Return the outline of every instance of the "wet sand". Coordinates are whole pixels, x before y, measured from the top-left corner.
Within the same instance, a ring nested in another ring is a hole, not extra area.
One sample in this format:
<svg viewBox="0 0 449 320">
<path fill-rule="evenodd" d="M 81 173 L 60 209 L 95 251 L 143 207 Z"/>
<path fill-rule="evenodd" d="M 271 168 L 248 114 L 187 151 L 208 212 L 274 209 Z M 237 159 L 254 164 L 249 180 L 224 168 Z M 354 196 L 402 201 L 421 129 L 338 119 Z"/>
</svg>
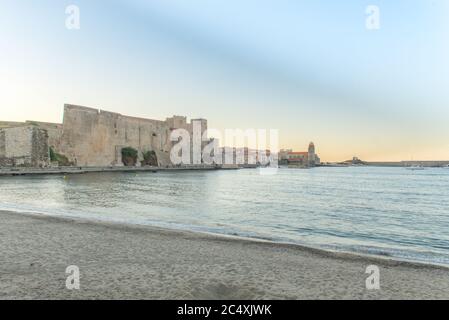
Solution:
<svg viewBox="0 0 449 320">
<path fill-rule="evenodd" d="M 0 299 L 241 299 L 449 299 L 449 268 L 433 266 L 349 254 L 333 253 L 298 246 L 155 228 L 22 214 L 0 211 Z M 81 274 L 80 290 L 69 291 L 65 286 L 67 276 L 65 272 L 68 265 L 78 265 Z M 367 266 L 375 264 L 380 268 L 380 290 L 366 290 L 365 280 L 368 276 L 365 272 Z"/>
</svg>

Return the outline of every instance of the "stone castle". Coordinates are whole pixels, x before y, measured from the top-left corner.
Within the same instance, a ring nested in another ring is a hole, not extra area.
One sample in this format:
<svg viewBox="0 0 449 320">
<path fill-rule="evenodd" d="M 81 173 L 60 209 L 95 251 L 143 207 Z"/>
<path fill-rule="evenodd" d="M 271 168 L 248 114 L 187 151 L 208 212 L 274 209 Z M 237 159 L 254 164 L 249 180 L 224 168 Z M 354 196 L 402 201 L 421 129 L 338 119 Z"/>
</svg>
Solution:
<svg viewBox="0 0 449 320">
<path fill-rule="evenodd" d="M 44 167 L 52 165 L 95 166 L 101 167 L 110 166 L 123 166 L 122 149 L 127 148 L 137 151 L 136 166 L 143 165 L 146 154 L 151 153 L 153 165 L 158 166 L 171 166 L 170 151 L 174 143 L 170 139 L 170 134 L 173 129 L 186 129 L 191 135 L 193 131 L 193 121 L 199 121 L 201 125 L 201 132 L 207 131 L 207 119 L 196 119 L 188 123 L 186 117 L 174 116 L 163 121 L 132 117 L 97 109 L 67 104 L 64 108 L 63 124 L 30 121 L 22 122 L 0 122 L 0 166 L 13 167 Z"/>
</svg>

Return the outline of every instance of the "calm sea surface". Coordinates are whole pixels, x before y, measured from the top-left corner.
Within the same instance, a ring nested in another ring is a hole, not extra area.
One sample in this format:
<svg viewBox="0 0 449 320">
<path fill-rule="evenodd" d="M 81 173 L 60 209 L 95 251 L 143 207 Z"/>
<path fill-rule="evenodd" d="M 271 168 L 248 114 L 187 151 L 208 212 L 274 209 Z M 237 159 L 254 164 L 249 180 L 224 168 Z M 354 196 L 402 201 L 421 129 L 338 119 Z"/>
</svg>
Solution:
<svg viewBox="0 0 449 320">
<path fill-rule="evenodd" d="M 276 175 L 260 175 L 258 170 L 161 172 L 157 173 L 113 173 L 72 175 L 65 179 L 61 176 L 0 177 L 0 209 L 64 216 L 79 217 L 225 234 L 295 243 L 332 250 L 338 250 L 396 257 L 402 259 L 449 265 L 449 169 L 428 169 L 421 171 L 410 171 L 402 168 L 351 167 L 347 168 L 318 168 L 310 170 L 292 169 L 280 169 Z"/>
</svg>

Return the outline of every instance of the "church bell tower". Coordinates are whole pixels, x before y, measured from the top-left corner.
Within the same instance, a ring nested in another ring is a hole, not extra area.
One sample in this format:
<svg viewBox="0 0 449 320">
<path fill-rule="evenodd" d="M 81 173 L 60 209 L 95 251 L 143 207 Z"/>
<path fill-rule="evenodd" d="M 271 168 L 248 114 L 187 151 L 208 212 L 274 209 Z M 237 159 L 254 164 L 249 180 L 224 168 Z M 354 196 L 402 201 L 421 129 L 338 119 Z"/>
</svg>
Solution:
<svg viewBox="0 0 449 320">
<path fill-rule="evenodd" d="M 316 163 L 315 150 L 315 146 L 313 142 L 312 141 L 309 145 L 308 152 L 308 166 L 310 167 L 314 167 Z"/>
</svg>

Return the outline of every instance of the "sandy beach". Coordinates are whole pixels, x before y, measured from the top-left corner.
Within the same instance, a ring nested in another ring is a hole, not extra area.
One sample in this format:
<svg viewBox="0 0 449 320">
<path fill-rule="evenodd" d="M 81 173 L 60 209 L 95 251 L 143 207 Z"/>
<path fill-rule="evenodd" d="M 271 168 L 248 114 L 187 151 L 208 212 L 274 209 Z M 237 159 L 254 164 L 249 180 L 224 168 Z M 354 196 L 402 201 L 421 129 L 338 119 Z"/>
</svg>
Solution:
<svg viewBox="0 0 449 320">
<path fill-rule="evenodd" d="M 297 246 L 154 228 L 39 216 L 0 211 L 0 299 L 240 299 L 449 299 L 449 268 L 431 266 L 346 254 L 331 253 Z M 78 265 L 81 274 L 80 289 L 71 291 L 65 288 L 66 275 L 65 270 L 68 265 Z M 380 290 L 366 290 L 365 280 L 369 276 L 364 272 L 367 266 L 373 264 L 380 268 Z"/>
</svg>

